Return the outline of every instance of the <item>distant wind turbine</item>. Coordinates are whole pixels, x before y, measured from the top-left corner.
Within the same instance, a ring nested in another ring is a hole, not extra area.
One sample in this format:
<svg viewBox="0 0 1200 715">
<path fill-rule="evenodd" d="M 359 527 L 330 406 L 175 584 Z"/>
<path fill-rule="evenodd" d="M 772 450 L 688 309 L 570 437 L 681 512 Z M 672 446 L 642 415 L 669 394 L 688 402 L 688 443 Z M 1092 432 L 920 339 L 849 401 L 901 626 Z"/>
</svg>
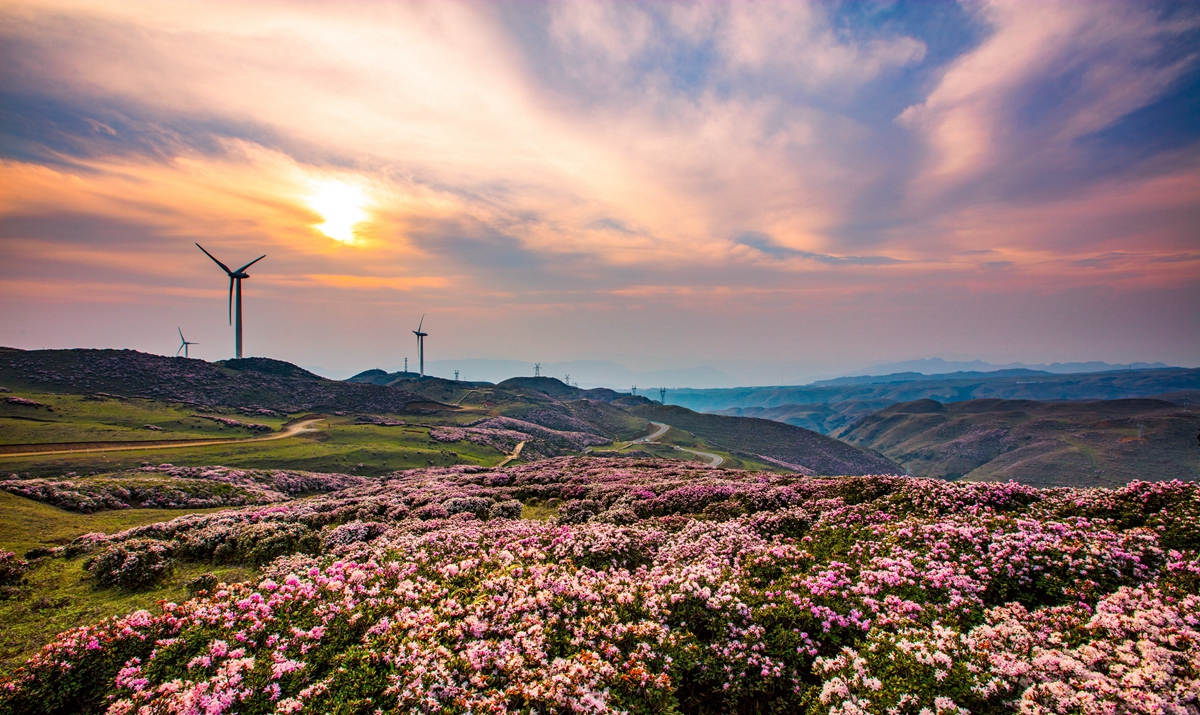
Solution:
<svg viewBox="0 0 1200 715">
<path fill-rule="evenodd" d="M 177 328 L 181 339 L 181 345 L 176 354 L 178 358 L 179 352 L 183 352 L 185 359 L 189 357 L 188 352 L 188 346 L 199 343 L 195 342 L 186 341 L 182 333 L 181 328 Z"/>
<path fill-rule="evenodd" d="M 230 279 L 230 294 L 229 303 L 230 323 L 235 325 L 235 336 L 236 358 L 242 358 L 243 352 L 242 305 L 242 288 L 241 283 L 242 279 L 250 277 L 244 272 L 253 264 L 265 258 L 265 254 L 236 270 L 232 270 L 209 253 L 200 244 L 196 243 L 197 247 L 226 272 Z M 234 320 L 234 305 L 235 283 L 236 285 L 236 324 Z"/>
<path fill-rule="evenodd" d="M 428 334 L 422 331 L 424 314 L 423 314 L 419 323 L 418 330 L 413 331 L 417 338 L 419 358 L 419 373 L 422 378 L 424 375 L 424 365 L 423 340 Z"/>
</svg>

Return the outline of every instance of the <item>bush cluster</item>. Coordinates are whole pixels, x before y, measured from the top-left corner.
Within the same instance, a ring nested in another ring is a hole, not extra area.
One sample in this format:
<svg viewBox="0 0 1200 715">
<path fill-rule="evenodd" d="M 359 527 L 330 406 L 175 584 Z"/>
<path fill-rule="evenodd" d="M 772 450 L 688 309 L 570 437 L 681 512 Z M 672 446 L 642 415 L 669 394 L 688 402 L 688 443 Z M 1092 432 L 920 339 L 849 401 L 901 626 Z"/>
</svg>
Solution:
<svg viewBox="0 0 1200 715">
<path fill-rule="evenodd" d="M 1200 709 L 1200 555 L 1194 547 L 1200 484 L 1138 482 L 1118 490 L 1036 489 L 1015 484 L 963 484 L 897 477 L 810 478 L 694 468 L 672 463 L 565 459 L 502 470 L 460 468 L 413 471 L 313 499 L 185 518 L 90 541 L 88 548 L 146 550 L 146 543 L 172 544 L 173 554 L 271 561 L 258 584 L 212 584 L 193 600 L 62 634 L 0 686 L 0 713 L 73 712 L 450 712 L 905 713 L 1192 713 Z M 522 499 L 561 500 L 560 517 L 546 522 L 505 518 Z"/>
<path fill-rule="evenodd" d="M 108 546 L 96 556 L 89 557 L 83 565 L 93 576 L 99 586 L 116 587 L 131 591 L 140 591 L 152 588 L 162 581 L 172 570 L 172 545 L 160 541 L 137 539 L 129 539 Z"/>
<path fill-rule="evenodd" d="M 7 551 L 0 550 L 0 586 L 16 586 L 21 583 L 29 569 L 29 565 L 27 561 L 18 557 L 15 553 Z"/>
</svg>

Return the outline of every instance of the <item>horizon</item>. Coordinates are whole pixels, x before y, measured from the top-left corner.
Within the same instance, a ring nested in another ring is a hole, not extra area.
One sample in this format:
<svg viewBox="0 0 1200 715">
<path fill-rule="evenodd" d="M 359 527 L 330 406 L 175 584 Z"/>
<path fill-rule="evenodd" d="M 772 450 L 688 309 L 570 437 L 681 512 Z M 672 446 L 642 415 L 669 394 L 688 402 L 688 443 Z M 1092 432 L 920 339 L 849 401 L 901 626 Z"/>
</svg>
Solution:
<svg viewBox="0 0 1200 715">
<path fill-rule="evenodd" d="M 635 389 L 648 396 L 662 389 L 670 391 L 694 391 L 812 387 L 848 379 L 910 375 L 929 377 L 984 374 L 1021 371 L 1050 375 L 1070 375 L 1149 370 L 1197 369 L 1198 366 L 1182 366 L 1142 362 L 1114 364 L 1097 361 L 1043 364 L 1014 363 L 999 365 L 980 361 L 948 361 L 936 357 L 893 363 L 885 363 L 842 374 L 816 376 L 804 382 L 758 384 L 743 382 L 708 365 L 687 369 L 669 369 L 637 373 L 616 362 L 580 360 L 563 363 L 526 363 L 521 361 L 476 359 L 437 361 L 420 377 L 458 382 L 495 385 L 511 379 L 540 377 L 585 390 L 604 388 L 628 394 Z M 302 365 L 272 357 L 249 355 L 244 360 L 263 359 L 290 364 L 329 381 L 345 381 L 372 372 L 419 375 L 414 369 L 405 370 L 404 366 L 366 368 L 342 375 L 332 374 L 320 366 Z M 33 348 L 29 350 L 134 350 L 130 348 Z M 678 382 L 680 375 L 701 375 L 696 384 Z M 225 358 L 211 361 L 197 357 L 192 359 L 222 365 L 236 358 Z M 143 354 L 166 358 L 186 356 L 139 351 Z M 628 379 L 610 379 L 615 370 Z M 27 350 L 0 345 L 0 350 Z M 540 374 L 535 374 L 535 366 L 540 367 Z M 461 374 L 469 369 L 473 375 Z"/>
<path fill-rule="evenodd" d="M 92 346 L 173 355 L 181 328 L 193 357 L 214 361 L 233 356 L 226 278 L 192 243 L 234 267 L 265 253 L 244 285 L 246 355 L 276 358 L 344 378 L 377 365 L 392 372 L 417 357 L 412 330 L 425 317 L 427 364 L 612 362 L 630 374 L 721 373 L 740 386 L 810 383 L 884 365 L 935 359 L 1033 365 L 1076 362 L 1200 364 L 1200 44 L 1200 8 L 1186 3 L 811 3 L 735 5 L 611 3 L 413 4 L 104 3 L 8 2 L 0 11 L 0 200 L 0 343 L 26 349 Z"/>
</svg>

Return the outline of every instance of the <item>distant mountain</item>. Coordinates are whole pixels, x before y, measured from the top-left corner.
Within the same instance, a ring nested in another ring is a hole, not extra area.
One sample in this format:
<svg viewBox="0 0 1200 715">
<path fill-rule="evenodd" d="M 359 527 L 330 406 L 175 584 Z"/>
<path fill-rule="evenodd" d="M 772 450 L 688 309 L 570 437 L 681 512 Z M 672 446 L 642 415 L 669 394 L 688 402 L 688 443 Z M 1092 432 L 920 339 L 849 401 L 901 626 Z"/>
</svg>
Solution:
<svg viewBox="0 0 1200 715">
<path fill-rule="evenodd" d="M 1174 479 L 1194 480 L 1200 477 L 1200 452 L 1196 443 L 1200 413 L 1169 402 L 1145 399 L 1045 403 L 1027 400 L 973 400 L 946 404 L 925 399 L 897 404 L 862 419 L 838 434 L 845 441 L 890 457 L 917 476 L 992 481 L 1014 480 L 1038 486 L 1119 486 L 1135 479 L 1155 481 Z"/>
<path fill-rule="evenodd" d="M 945 373 L 925 374 L 917 372 L 906 372 L 877 375 L 849 376 L 813 382 L 811 386 L 859 385 L 955 379 L 976 379 L 980 378 L 991 379 L 1001 377 L 1029 377 L 1044 376 L 1056 374 L 1048 371 L 1027 369 L 1004 369 L 993 371 L 965 371 Z"/>
<path fill-rule="evenodd" d="M 1158 369 L 1172 367 L 1160 362 L 1149 363 L 1137 362 L 1126 364 L 1112 364 L 1099 361 L 1040 364 L 1028 364 L 1016 362 L 1001 365 L 988 363 L 978 359 L 970 361 L 948 361 L 941 358 L 928 358 L 894 363 L 886 363 L 850 373 L 846 377 L 867 376 L 876 376 L 910 372 L 930 375 L 959 372 L 991 372 L 1011 370 L 1033 370 L 1058 374 L 1102 372 L 1116 370 L 1129 370 Z"/>
<path fill-rule="evenodd" d="M 680 386 L 701 387 L 731 387 L 739 384 L 736 379 L 722 371 L 707 365 L 697 367 L 647 371 L 636 371 L 611 361 L 578 360 L 562 362 L 541 362 L 541 375 L 563 379 L 569 375 L 572 383 L 585 388 L 603 387 L 628 392 L 634 384 L 643 389 Z M 427 373 L 445 377 L 453 377 L 455 369 L 459 371 L 460 378 L 497 383 L 513 376 L 533 376 L 535 363 L 511 360 L 464 359 L 460 360 L 439 360 L 428 363 Z"/>
<path fill-rule="evenodd" d="M 987 398 L 1053 401 L 1139 398 L 1170 394 L 1176 402 L 1189 395 L 1193 404 L 1200 402 L 1200 368 L 1166 368 L 1062 375 L 1022 371 L 1016 374 L 958 373 L 935 378 L 911 375 L 894 382 L 889 379 L 858 379 L 832 384 L 789 387 L 761 387 L 705 390 L 678 389 L 667 392 L 667 402 L 700 411 L 740 416 L 762 416 L 830 434 L 860 418 L 894 404 L 922 399 L 932 399 L 945 403 Z"/>
</svg>

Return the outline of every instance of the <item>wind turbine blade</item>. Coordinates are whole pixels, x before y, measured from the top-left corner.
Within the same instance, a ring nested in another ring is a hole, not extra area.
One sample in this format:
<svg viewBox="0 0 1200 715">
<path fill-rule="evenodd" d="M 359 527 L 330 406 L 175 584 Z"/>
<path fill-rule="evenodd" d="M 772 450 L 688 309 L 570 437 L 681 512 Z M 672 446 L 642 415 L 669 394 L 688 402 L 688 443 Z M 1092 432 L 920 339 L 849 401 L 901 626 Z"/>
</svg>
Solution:
<svg viewBox="0 0 1200 715">
<path fill-rule="evenodd" d="M 421 330 L 422 325 L 423 327 L 423 322 L 424 314 L 423 314 L 420 320 L 419 326 L 417 330 L 418 334 Z"/>
<path fill-rule="evenodd" d="M 265 254 L 247 264 L 246 264 L 237 270 L 238 273 L 245 271 L 249 267 L 255 263 L 265 258 Z"/>
<path fill-rule="evenodd" d="M 230 279 L 229 296 L 229 322 L 232 326 L 232 316 L 233 298 L 234 284 L 235 280 L 231 275 Z"/>
<path fill-rule="evenodd" d="M 202 247 L 200 244 L 196 243 L 197 247 L 219 266 L 227 273 L 231 273 L 230 269 L 223 263 L 218 260 Z"/>
<path fill-rule="evenodd" d="M 181 345 L 177 350 L 176 356 L 178 356 L 180 352 L 182 352 L 184 349 L 184 345 Z"/>
<path fill-rule="evenodd" d="M 178 331 L 181 338 L 181 342 L 185 342 L 186 344 L 186 340 L 183 335 L 181 331 L 181 328 L 177 328 Z"/>
</svg>

